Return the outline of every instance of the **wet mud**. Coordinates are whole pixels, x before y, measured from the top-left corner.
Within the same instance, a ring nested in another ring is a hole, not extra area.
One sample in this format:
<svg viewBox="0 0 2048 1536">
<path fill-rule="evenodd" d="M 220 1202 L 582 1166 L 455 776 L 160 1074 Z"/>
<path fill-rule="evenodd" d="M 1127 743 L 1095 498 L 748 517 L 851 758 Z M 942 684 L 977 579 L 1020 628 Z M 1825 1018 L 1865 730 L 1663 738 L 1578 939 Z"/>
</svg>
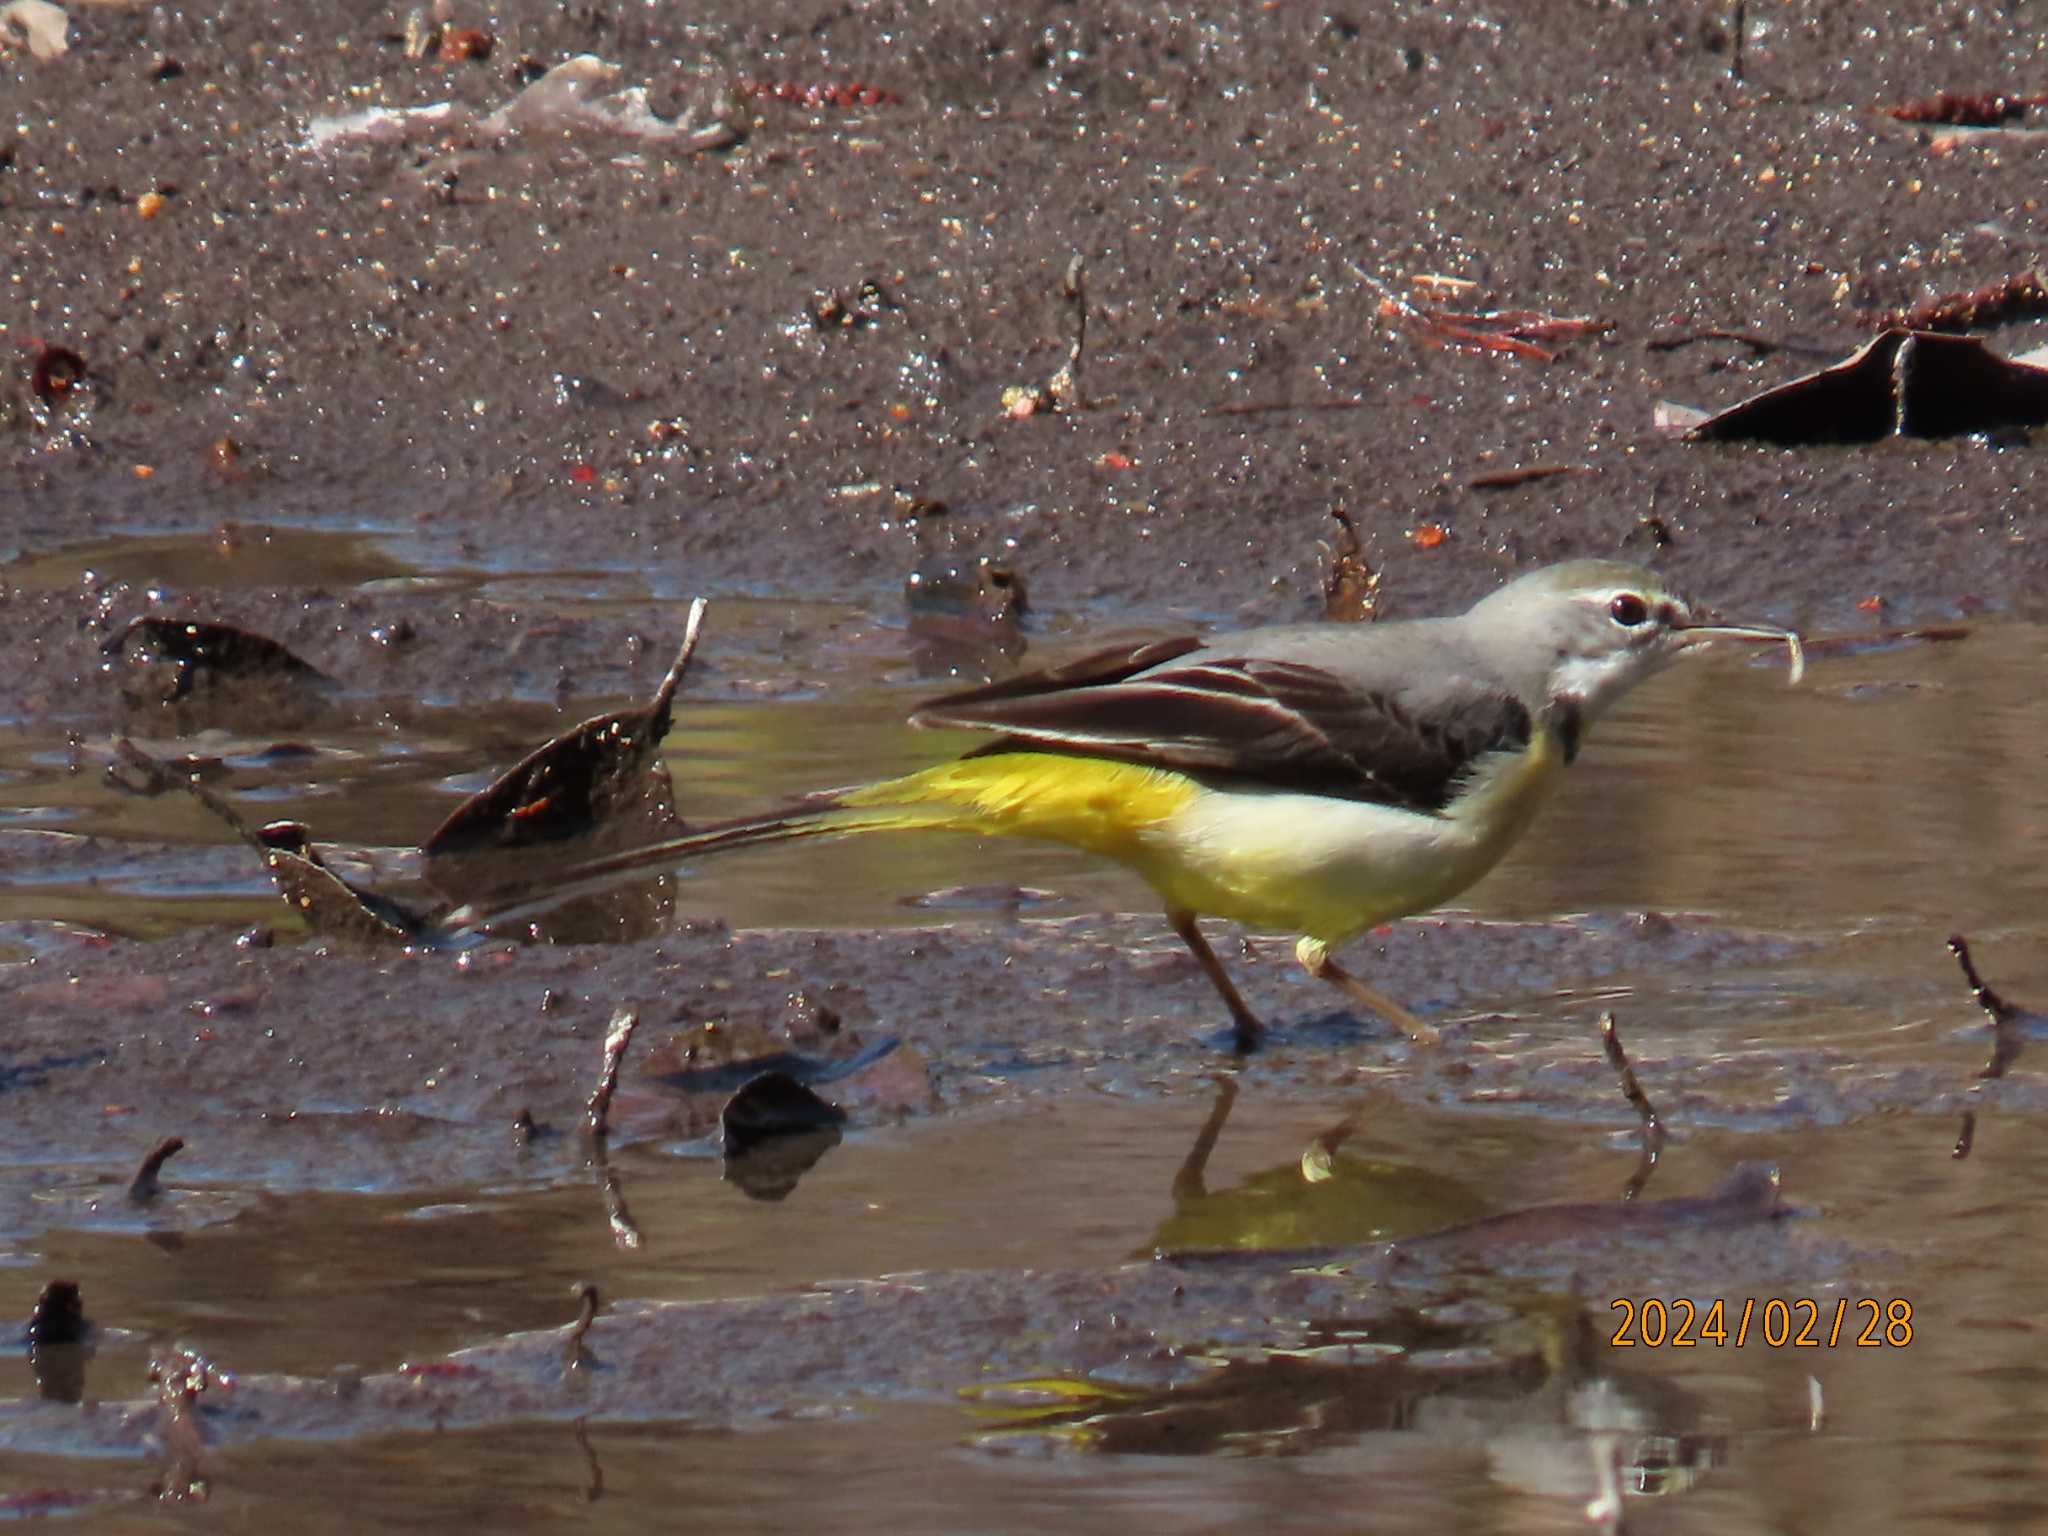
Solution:
<svg viewBox="0 0 2048 1536">
<path fill-rule="evenodd" d="M 1688 440 L 1658 425 L 1666 401 L 1716 412 L 1852 354 L 1886 324 L 1971 326 L 2004 358 L 2040 344 L 2038 106 L 1978 130 L 1886 105 L 2026 88 L 2030 23 L 1978 7 L 1395 7 L 541 6 L 494 10 L 74 4 L 61 58 L 0 46 L 0 1314 L 0 1513 L 122 1530 L 207 1520 L 342 1529 L 437 1515 L 637 1529 L 680 1506 L 735 1529 L 1329 1528 L 1332 1509 L 1387 1529 L 1649 1527 L 2014 1528 L 2048 1512 L 2038 1326 L 2041 941 L 2038 464 L 2030 427 L 1813 447 Z M 1210 986 L 1134 881 L 1053 849 L 845 844 L 673 871 L 548 938 L 440 945 L 432 915 L 475 894 L 433 839 L 482 804 L 516 858 L 630 780 L 650 826 L 693 825 L 945 755 L 900 723 L 930 693 L 1095 647 L 1227 623 L 1448 611 L 1543 560 L 1612 553 L 1656 562 L 1725 613 L 1798 626 L 1814 641 L 1804 684 L 1724 658 L 1680 670 L 1598 726 L 1560 801 L 1466 907 L 1373 933 L 1346 960 L 1446 1032 L 1436 1050 L 1335 1006 L 1276 936 L 1212 935 L 1272 1038 L 1240 1062 Z M 272 883 L 280 856 L 403 903 L 418 924 L 352 931 Z M 624 768 L 501 777 L 546 741 L 603 716 Z M 1653 1344 L 1647 1299 L 1721 1302 L 1747 1343 Z M 1597 1026 L 1611 1009 L 1667 1139 L 1652 1167 Z M 75 1342 L 28 1320 L 49 1282 L 72 1280 L 86 1321 Z M 708 629 L 672 704 L 656 693 L 700 594 Z M 1960 930 L 1997 993 L 1980 1012 L 1943 947 Z M 636 1021 L 593 1136 L 608 1030 Z M 122 781 L 123 740 L 164 778 Z"/>
</svg>

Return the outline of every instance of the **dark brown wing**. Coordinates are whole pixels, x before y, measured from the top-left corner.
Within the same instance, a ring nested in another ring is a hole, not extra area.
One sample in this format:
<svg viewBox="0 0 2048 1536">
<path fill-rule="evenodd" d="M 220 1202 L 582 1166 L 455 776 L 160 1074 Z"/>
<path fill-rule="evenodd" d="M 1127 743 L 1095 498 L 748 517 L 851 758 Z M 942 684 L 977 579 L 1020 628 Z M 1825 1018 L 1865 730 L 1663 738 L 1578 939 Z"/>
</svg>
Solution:
<svg viewBox="0 0 2048 1536">
<path fill-rule="evenodd" d="M 1360 689 L 1326 668 L 1296 661 L 1211 653 L 1174 666 L 1193 646 L 1182 646 L 1146 670 L 1131 664 L 1119 670 L 1106 652 L 1065 669 L 937 700 L 912 716 L 917 724 L 1000 731 L 1004 739 L 982 750 L 1068 751 L 1169 767 L 1282 788 L 1428 811 L 1441 811 L 1476 760 L 1488 752 L 1523 749 L 1531 739 L 1531 713 L 1515 696 L 1473 680 L 1437 678 L 1426 695 L 1413 688 Z M 1124 652 L 1128 664 L 1143 653 Z"/>
</svg>

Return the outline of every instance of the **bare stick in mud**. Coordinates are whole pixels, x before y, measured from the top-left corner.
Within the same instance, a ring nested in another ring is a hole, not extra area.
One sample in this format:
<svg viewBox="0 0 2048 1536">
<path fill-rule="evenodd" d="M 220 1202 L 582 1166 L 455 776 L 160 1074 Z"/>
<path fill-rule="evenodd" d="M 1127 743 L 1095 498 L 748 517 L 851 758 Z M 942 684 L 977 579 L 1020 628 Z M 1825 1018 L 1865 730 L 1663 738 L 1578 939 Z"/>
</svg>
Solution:
<svg viewBox="0 0 2048 1536">
<path fill-rule="evenodd" d="M 1057 409 L 1069 411 L 1082 408 L 1086 401 L 1082 380 L 1087 324 L 1087 303 L 1084 277 L 1085 265 L 1083 257 L 1077 252 L 1071 258 L 1062 279 L 1061 294 L 1070 311 L 1072 334 L 1066 362 L 1047 384 L 1046 392 Z"/>
<path fill-rule="evenodd" d="M 573 1293 L 579 1300 L 579 1315 L 570 1328 L 564 1347 L 564 1364 L 566 1369 L 575 1370 L 583 1368 L 589 1360 L 585 1347 L 585 1339 L 596 1319 L 602 1303 L 597 1285 L 590 1282 L 582 1282 L 571 1288 Z"/>
<path fill-rule="evenodd" d="M 1067 413 L 1113 404 L 1116 397 L 1089 398 L 1083 383 L 1087 322 L 1087 298 L 1084 278 L 1085 260 L 1078 251 L 1071 258 L 1062 277 L 1060 294 L 1070 313 L 1071 330 L 1067 356 L 1060 368 L 1043 383 L 1035 386 L 1013 385 L 1003 390 L 1002 401 L 1005 414 L 1019 420 L 1042 412 Z"/>
<path fill-rule="evenodd" d="M 1623 1199 L 1631 1202 L 1642 1192 L 1657 1164 L 1666 1140 L 1664 1127 L 1647 1095 L 1642 1088 L 1620 1040 L 1612 1011 L 1601 1014 L 1600 1025 L 1603 1046 L 1610 1064 L 1618 1074 L 1624 1096 L 1638 1114 L 1642 1128 L 1641 1150 L 1637 1167 L 1624 1190 Z"/>
<path fill-rule="evenodd" d="M 589 1102 L 585 1124 L 592 1143 L 592 1164 L 598 1175 L 606 1204 L 607 1220 L 620 1249 L 637 1249 L 644 1241 L 625 1203 L 620 1182 L 608 1159 L 609 1111 L 626 1051 L 640 1020 L 636 1010 L 620 1009 L 613 1017 L 606 1035 L 601 1079 Z"/>
<path fill-rule="evenodd" d="M 1975 1001 L 1990 1019 L 1993 1030 L 1992 1053 L 1984 1068 L 1975 1075 L 1981 1080 L 1999 1079 L 2020 1053 L 2023 1045 L 2020 1022 L 2026 1011 L 2012 1004 L 1989 986 L 1977 970 L 1966 939 L 1957 933 L 1949 938 L 1946 945 L 1957 960 Z M 1974 1107 L 1963 1110 L 1957 1137 L 1951 1149 L 1952 1160 L 1965 1160 L 1973 1150 L 1977 1119 Z"/>
<path fill-rule="evenodd" d="M 2019 1055 L 2023 1044 L 2020 1021 L 2025 1011 L 2010 1003 L 1985 983 L 1976 968 L 1966 939 L 1958 933 L 1947 940 L 1948 949 L 1956 958 L 1975 1001 L 1991 1020 L 1994 1036 L 1992 1054 L 1985 1067 L 1976 1075 L 1982 1079 L 1999 1079 Z"/>
<path fill-rule="evenodd" d="M 635 1010 L 622 1009 L 613 1016 L 606 1035 L 601 1079 L 588 1104 L 587 1127 L 590 1135 L 601 1143 L 609 1134 L 609 1109 L 615 1091 L 622 1062 L 639 1022 L 639 1016 Z"/>
<path fill-rule="evenodd" d="M 169 1136 L 157 1143 L 143 1158 L 127 1187 L 128 1198 L 138 1204 L 147 1203 L 157 1198 L 161 1191 L 159 1175 L 164 1164 L 185 1147 L 185 1142 L 179 1136 Z"/>
<path fill-rule="evenodd" d="M 634 1250 L 642 1246 L 643 1238 L 624 1199 L 621 1181 L 609 1162 L 606 1141 L 600 1137 L 593 1140 L 593 1165 L 598 1174 L 605 1201 L 607 1221 L 617 1247 L 623 1250 Z"/>
</svg>

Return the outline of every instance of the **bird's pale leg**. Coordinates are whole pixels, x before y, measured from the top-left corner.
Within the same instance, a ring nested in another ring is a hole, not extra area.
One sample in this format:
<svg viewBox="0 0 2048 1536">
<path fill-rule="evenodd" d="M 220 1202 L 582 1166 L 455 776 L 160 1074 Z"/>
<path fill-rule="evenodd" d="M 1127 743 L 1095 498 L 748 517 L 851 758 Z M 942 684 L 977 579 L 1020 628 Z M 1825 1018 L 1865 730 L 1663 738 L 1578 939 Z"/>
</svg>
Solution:
<svg viewBox="0 0 2048 1536">
<path fill-rule="evenodd" d="M 1169 909 L 1166 914 L 1169 923 L 1191 952 L 1228 1007 L 1233 1019 L 1236 1051 L 1245 1055 L 1255 1048 L 1263 1031 L 1261 1022 L 1244 1001 L 1222 964 L 1200 933 L 1195 915 L 1188 911 Z"/>
<path fill-rule="evenodd" d="M 1296 958 L 1310 974 L 1337 987 L 1354 1001 L 1400 1028 L 1419 1044 L 1436 1044 L 1440 1039 L 1439 1031 L 1422 1021 L 1405 1008 L 1353 975 L 1330 957 L 1326 943 L 1305 936 L 1297 943 Z"/>
</svg>

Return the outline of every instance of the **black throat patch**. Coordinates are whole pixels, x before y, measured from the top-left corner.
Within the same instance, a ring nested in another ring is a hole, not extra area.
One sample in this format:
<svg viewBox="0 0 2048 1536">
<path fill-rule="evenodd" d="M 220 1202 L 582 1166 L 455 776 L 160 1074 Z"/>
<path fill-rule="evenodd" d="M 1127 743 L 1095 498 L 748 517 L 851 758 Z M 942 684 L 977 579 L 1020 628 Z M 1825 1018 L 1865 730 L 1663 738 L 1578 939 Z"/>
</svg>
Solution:
<svg viewBox="0 0 2048 1536">
<path fill-rule="evenodd" d="M 1547 713 L 1550 723 L 1557 733 L 1562 746 L 1566 763 L 1575 762 L 1583 736 L 1584 722 L 1581 706 L 1576 700 L 1568 698 L 1554 698 L 1550 703 Z"/>
</svg>

